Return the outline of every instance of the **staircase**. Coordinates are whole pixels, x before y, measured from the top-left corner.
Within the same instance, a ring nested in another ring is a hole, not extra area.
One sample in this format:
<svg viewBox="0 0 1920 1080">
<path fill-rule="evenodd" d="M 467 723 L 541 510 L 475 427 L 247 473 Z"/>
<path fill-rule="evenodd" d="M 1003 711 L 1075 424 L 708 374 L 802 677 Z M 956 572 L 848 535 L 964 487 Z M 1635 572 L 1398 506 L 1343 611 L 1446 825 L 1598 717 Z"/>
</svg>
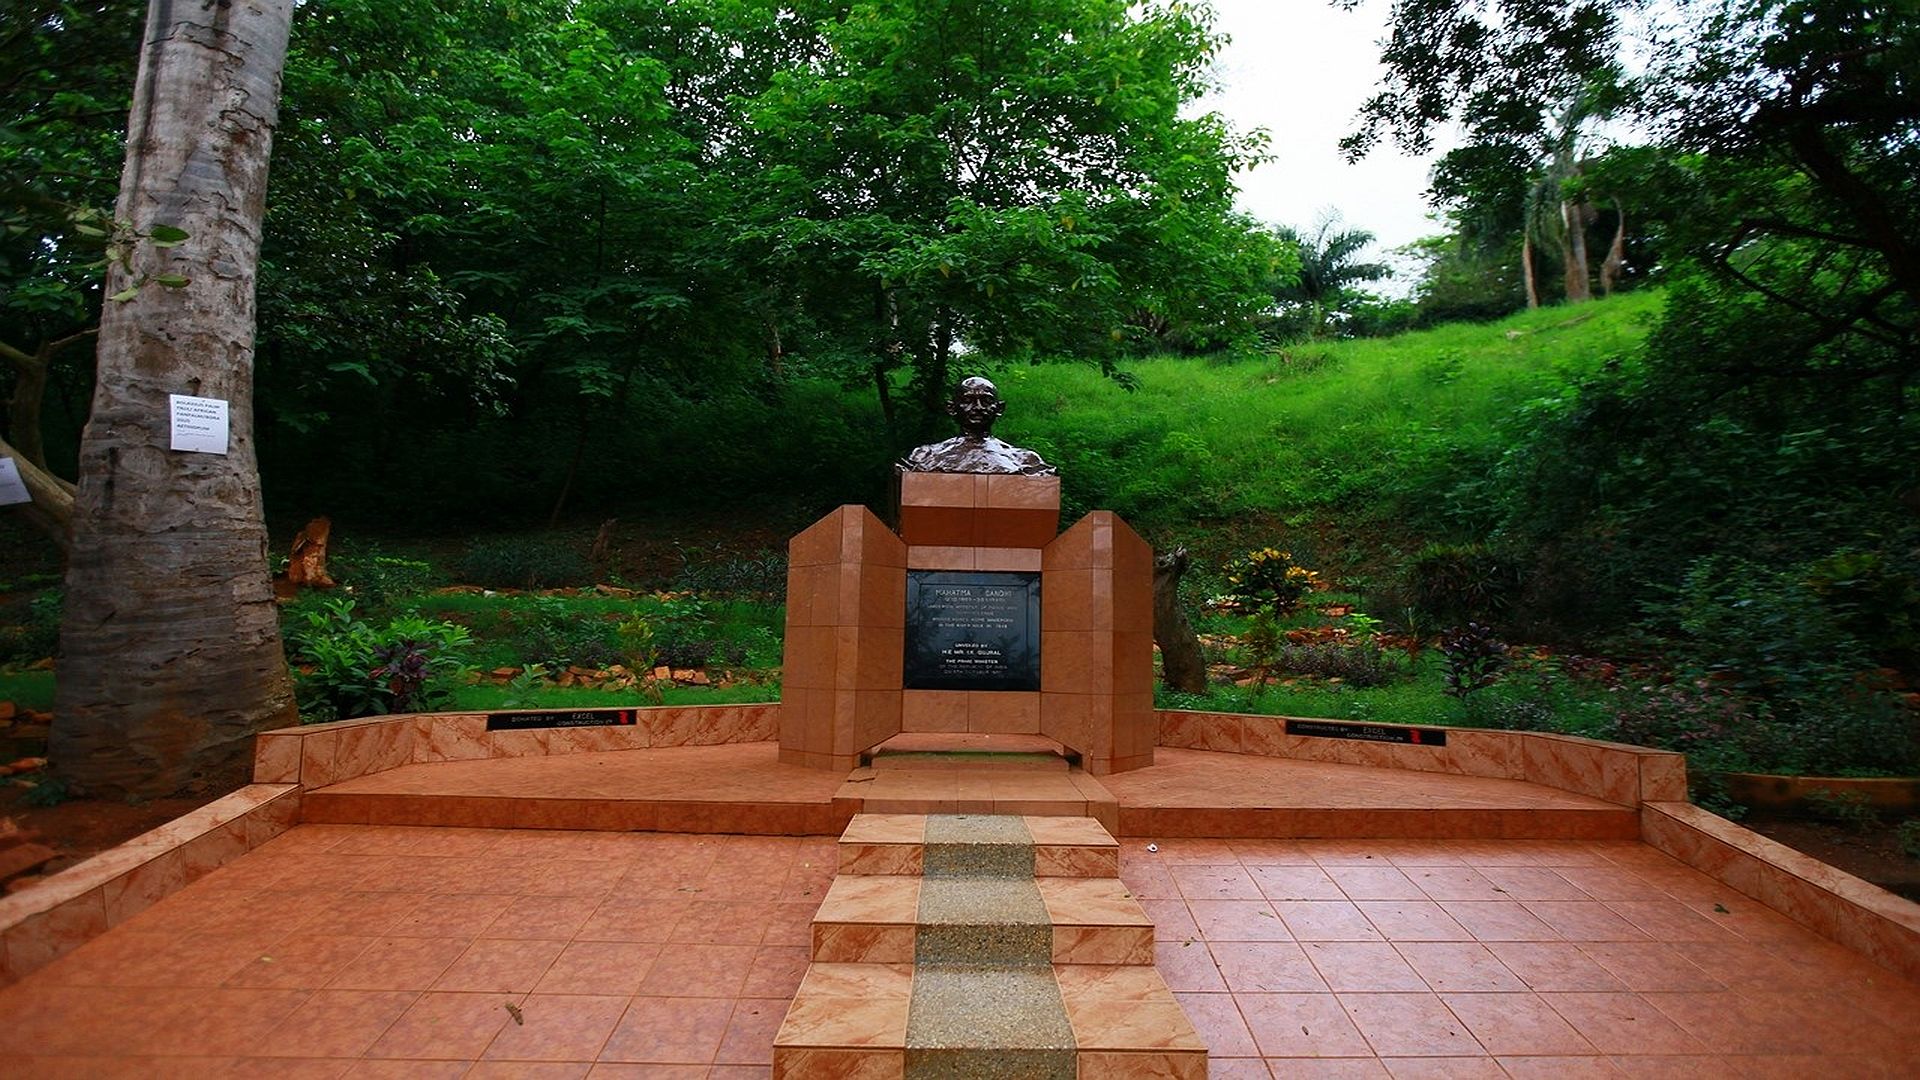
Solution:
<svg viewBox="0 0 1920 1080">
<path fill-rule="evenodd" d="M 774 1041 L 775 1078 L 1029 1078 L 1041 1080 L 1123 1076 L 1198 1078 L 1207 1074 L 1206 1049 L 1153 965 L 1153 925 L 1118 878 L 1118 845 L 1104 827 L 1090 818 L 1004 815 L 861 814 L 841 835 L 839 874 L 813 920 L 811 966 Z"/>
</svg>

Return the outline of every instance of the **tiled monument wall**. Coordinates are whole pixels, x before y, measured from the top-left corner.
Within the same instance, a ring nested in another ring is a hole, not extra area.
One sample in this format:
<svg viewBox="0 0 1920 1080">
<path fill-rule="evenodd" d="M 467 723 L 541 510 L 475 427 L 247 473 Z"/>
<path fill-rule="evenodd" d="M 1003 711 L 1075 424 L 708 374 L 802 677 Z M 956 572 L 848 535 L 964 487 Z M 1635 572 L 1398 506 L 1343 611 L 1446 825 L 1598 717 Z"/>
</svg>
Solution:
<svg viewBox="0 0 1920 1080">
<path fill-rule="evenodd" d="M 789 602 L 781 726 L 781 760 L 821 768 L 850 768 L 862 752 L 899 731 L 1044 734 L 1080 753 L 1090 773 L 1104 773 L 1150 765 L 1157 729 L 1151 701 L 1151 548 L 1114 514 L 1097 511 L 1057 536 L 1060 489 L 1058 477 L 911 473 L 901 476 L 899 538 L 863 507 L 842 507 L 794 538 L 790 545 Z M 1039 572 L 1041 576 L 1041 685 L 1037 691 L 903 689 L 905 581 L 909 570 Z"/>
</svg>

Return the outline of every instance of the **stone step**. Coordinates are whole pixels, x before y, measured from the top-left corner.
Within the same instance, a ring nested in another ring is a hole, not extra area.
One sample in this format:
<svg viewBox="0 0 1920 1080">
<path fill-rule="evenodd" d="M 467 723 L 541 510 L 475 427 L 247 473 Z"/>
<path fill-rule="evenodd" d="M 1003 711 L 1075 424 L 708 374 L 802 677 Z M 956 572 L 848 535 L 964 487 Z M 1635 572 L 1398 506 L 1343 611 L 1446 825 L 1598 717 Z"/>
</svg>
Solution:
<svg viewBox="0 0 1920 1080">
<path fill-rule="evenodd" d="M 963 864 L 981 865 L 988 859 L 1006 859 L 1010 872 L 1023 876 L 1052 877 L 1118 877 L 1118 842 L 1097 822 L 1083 817 L 995 816 L 1000 831 L 968 836 L 958 830 L 937 825 L 930 845 L 928 835 L 928 814 L 860 814 L 854 818 L 840 838 L 839 873 L 851 875 L 897 875 L 944 874 Z M 1029 854 L 1023 857 L 1008 850 L 1019 843 L 1012 830 L 1023 829 Z"/>
<path fill-rule="evenodd" d="M 843 875 L 836 878 L 816 914 L 812 929 L 811 959 L 820 963 L 1044 963 L 1151 964 L 1153 956 L 1153 924 L 1123 884 L 1114 878 L 1051 878 L 1022 881 L 985 877 L 916 878 L 903 875 Z"/>
<path fill-rule="evenodd" d="M 1151 965 L 1092 966 L 1076 965 L 1007 967 L 972 965 L 839 964 L 812 964 L 774 1041 L 773 1076 L 790 1080 L 823 1080 L 850 1077 L 1030 1077 L 1040 1080 L 1134 1076 L 1199 1080 L 1207 1075 L 1206 1048 L 1164 982 Z"/>
</svg>

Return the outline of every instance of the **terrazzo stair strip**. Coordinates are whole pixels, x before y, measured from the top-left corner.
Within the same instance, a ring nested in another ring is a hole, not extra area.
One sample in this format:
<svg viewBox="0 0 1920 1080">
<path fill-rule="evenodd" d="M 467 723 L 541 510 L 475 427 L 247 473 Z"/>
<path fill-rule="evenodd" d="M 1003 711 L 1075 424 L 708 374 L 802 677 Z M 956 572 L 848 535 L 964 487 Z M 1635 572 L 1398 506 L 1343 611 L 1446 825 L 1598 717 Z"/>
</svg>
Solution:
<svg viewBox="0 0 1920 1080">
<path fill-rule="evenodd" d="M 1083 817 L 1027 816 L 1014 819 L 1023 823 L 1031 843 L 1031 876 L 1094 878 L 1118 876 L 1118 842 L 1096 821 Z M 839 843 L 839 873 L 855 875 L 921 875 L 925 869 L 927 815 L 873 813 L 856 815 L 844 830 Z"/>
<path fill-rule="evenodd" d="M 904 1076 L 913 1080 L 982 1080 L 1015 1076 L 1035 1080 L 1075 1080 L 1077 1045 L 1052 968 L 1044 965 L 993 966 L 923 964 L 916 966 L 907 1026 Z"/>
<path fill-rule="evenodd" d="M 1203 1080 L 1207 1050 L 1153 965 L 1153 924 L 1115 875 L 1037 877 L 1041 847 L 1053 848 L 1053 868 L 1088 875 L 1118 851 L 1110 835 L 1093 820 L 980 815 L 860 815 L 842 835 L 842 868 L 815 916 L 812 963 L 775 1040 L 775 1080 L 863 1076 L 948 1080 L 1018 1076 L 1044 1080 L 1123 1075 Z"/>
</svg>

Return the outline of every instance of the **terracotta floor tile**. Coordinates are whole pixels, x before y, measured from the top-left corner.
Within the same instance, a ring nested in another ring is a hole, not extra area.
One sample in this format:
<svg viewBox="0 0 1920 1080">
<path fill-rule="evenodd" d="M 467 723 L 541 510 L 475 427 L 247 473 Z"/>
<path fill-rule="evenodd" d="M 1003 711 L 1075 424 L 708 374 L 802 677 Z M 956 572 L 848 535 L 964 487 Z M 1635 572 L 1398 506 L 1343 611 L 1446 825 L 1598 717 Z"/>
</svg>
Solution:
<svg viewBox="0 0 1920 1080">
<path fill-rule="evenodd" d="M 1273 1075 L 1267 1067 L 1264 1061 L 1256 1057 L 1242 1058 L 1222 1058 L 1211 1055 L 1208 1064 L 1208 1080 L 1272 1080 Z"/>
<path fill-rule="evenodd" d="M 1175 899 L 1141 899 L 1139 904 L 1154 924 L 1157 939 L 1163 941 L 1177 941 L 1200 939 L 1200 930 L 1186 902 Z"/>
<path fill-rule="evenodd" d="M 532 896 L 522 895 L 514 899 L 479 935 L 486 938 L 571 940 L 602 903 L 598 898 L 574 896 Z"/>
<path fill-rule="evenodd" d="M 229 976 L 225 982 L 226 986 L 298 989 L 318 989 L 325 986 L 347 966 L 371 946 L 372 938 L 353 936 L 295 934 L 268 948 L 253 961 Z"/>
<path fill-rule="evenodd" d="M 471 1063 L 464 1061 L 404 1060 L 369 1060 L 354 1062 L 341 1080 L 454 1080 L 465 1077 Z"/>
<path fill-rule="evenodd" d="M 688 906 L 668 936 L 668 941 L 675 943 L 752 945 L 760 944 L 774 913 L 772 901 L 738 901 L 696 900 Z"/>
<path fill-rule="evenodd" d="M 1379 1059 L 1369 1056 L 1356 1058 L 1269 1058 L 1264 1060 L 1275 1080 L 1300 1078 L 1300 1080 L 1390 1080 L 1390 1075 Z"/>
<path fill-rule="evenodd" d="M 1275 911 L 1272 904 L 1262 901 L 1219 901 L 1197 900 L 1188 902 L 1187 906 L 1202 938 L 1208 941 L 1225 940 L 1291 940 L 1293 935 Z M 1158 927 L 1158 918 L 1149 910 Z"/>
<path fill-rule="evenodd" d="M 1274 901 L 1273 907 L 1294 937 L 1302 941 L 1352 941 L 1379 940 L 1383 935 L 1363 912 L 1362 907 L 1345 900 L 1322 901 Z"/>
<path fill-rule="evenodd" d="M 1659 1009 L 1639 995 L 1631 993 L 1552 993 L 1539 995 L 1602 1053 L 1610 1055 L 1698 1055 L 1708 1052 L 1701 1043 L 1667 1018 Z"/>
<path fill-rule="evenodd" d="M 1454 920 L 1436 903 L 1429 901 L 1358 901 L 1355 905 L 1384 938 L 1391 941 L 1472 941 L 1472 935 Z"/>
<path fill-rule="evenodd" d="M 1486 946 L 1502 964 L 1521 978 L 1528 988 L 1538 992 L 1618 992 L 1629 989 L 1618 977 L 1598 963 L 1579 946 L 1570 942 L 1493 942 Z"/>
<path fill-rule="evenodd" d="M 1476 942 L 1405 942 L 1395 946 L 1401 955 L 1431 989 L 1437 992 L 1516 992 L 1528 989 L 1522 980 L 1503 965 L 1487 947 Z"/>
<path fill-rule="evenodd" d="M 908 999 L 912 994 L 913 964 L 848 964 L 823 962 L 810 965 L 798 996 L 829 998 L 884 999 Z"/>
<path fill-rule="evenodd" d="M 1309 942 L 1303 944 L 1303 952 L 1334 992 L 1364 991 L 1385 992 L 1399 991 L 1423 992 L 1429 989 L 1426 984 L 1392 945 L 1384 942 Z"/>
<path fill-rule="evenodd" d="M 1169 987 L 1175 991 L 1196 992 L 1224 992 L 1227 987 L 1208 947 L 1203 941 L 1157 941 L 1155 947 L 1155 965 Z"/>
<path fill-rule="evenodd" d="M 1336 885 L 1345 898 L 1351 900 L 1416 900 L 1427 899 L 1425 895 L 1406 873 L 1396 867 L 1354 866 L 1336 865 L 1325 868 L 1325 873 Z"/>
<path fill-rule="evenodd" d="M 1532 993 L 1458 993 L 1441 995 L 1442 1001 L 1489 1053 L 1501 1056 L 1564 1056 L 1595 1055 L 1597 1050 L 1548 1005 Z"/>
<path fill-rule="evenodd" d="M 1338 999 L 1333 994 L 1247 994 L 1234 996 L 1248 1027 L 1263 1057 L 1346 1057 L 1368 1055 L 1371 1051 Z"/>
<path fill-rule="evenodd" d="M 331 989 L 354 990 L 424 990 L 432 987 L 466 950 L 470 942 L 461 939 L 416 937 L 388 937 L 374 940 L 357 958 L 342 968 L 327 985 Z"/>
<path fill-rule="evenodd" d="M 304 990 L 192 989 L 173 991 L 145 991 L 141 1002 L 118 1005 L 96 999 L 93 1006 L 105 1010 L 102 1020 L 113 1015 L 143 1023 L 138 1046 L 151 1054 L 176 1055 L 332 1056 L 289 1054 L 268 1042 L 268 1034 L 314 997 Z"/>
<path fill-rule="evenodd" d="M 583 1080 L 594 1066 L 591 1062 L 482 1061 L 476 1063 L 462 1076 L 462 1080 Z"/>
<path fill-rule="evenodd" d="M 1672 946 L 1659 942 L 1587 942 L 1580 945 L 1581 950 L 1619 979 L 1631 991 L 1717 991 L 1725 988 L 1724 984 L 1690 962 Z"/>
<path fill-rule="evenodd" d="M 635 993 L 662 947 L 658 944 L 638 942 L 569 941 L 536 985 L 533 992 L 542 994 L 630 996 Z"/>
<path fill-rule="evenodd" d="M 300 923 L 297 932 L 306 935 L 351 935 L 369 937 L 388 934 L 428 898 L 426 894 L 410 892 L 350 892 L 326 896 L 311 907 L 308 917 Z"/>
<path fill-rule="evenodd" d="M 351 1059 L 316 1059 L 241 1057 L 233 1059 L 224 1067 L 212 1067 L 197 1073 L 180 1073 L 182 1080 L 205 1080 L 210 1077 L 231 1078 L 237 1080 L 338 1080 L 356 1067 L 359 1063 Z M 192 1059 L 148 1059 L 155 1064 L 174 1061 L 185 1062 Z M 166 1076 L 167 1072 L 163 1069 L 146 1074 L 150 1076 Z"/>
<path fill-rule="evenodd" d="M 1480 872 L 1501 894 L 1503 899 L 1516 900 L 1544 900 L 1579 901 L 1593 899 L 1556 869 L 1548 867 L 1522 866 L 1484 866 L 1479 868 Z"/>
<path fill-rule="evenodd" d="M 666 950 L 656 959 L 637 991 L 642 996 L 693 998 L 732 998 L 740 993 L 756 958 L 757 948 L 750 946 L 718 945 L 685 945 Z"/>
<path fill-rule="evenodd" d="M 1240 942 L 1218 941 L 1208 946 L 1221 975 L 1232 992 L 1325 993 L 1330 989 L 1299 944 L 1291 942 Z"/>
<path fill-rule="evenodd" d="M 522 995 L 429 992 L 419 996 L 376 1040 L 366 1052 L 366 1057 L 419 1060 L 432 1059 L 477 1059 L 511 1017 L 505 1005 L 519 1003 Z"/>
<path fill-rule="evenodd" d="M 321 990 L 313 994 L 266 1035 L 262 1043 L 254 1052 L 262 1056 L 333 1058 L 361 1056 L 414 1002 L 418 995 L 405 991 Z"/>
<path fill-rule="evenodd" d="M 1716 923 L 1707 916 L 1678 901 L 1610 901 L 1607 905 L 1612 911 L 1626 919 L 1654 939 L 1662 942 L 1701 941 L 1731 943 L 1742 939 L 1732 929 Z"/>
<path fill-rule="evenodd" d="M 1506 941 L 1560 941 L 1559 933 L 1514 901 L 1441 901 L 1440 907 L 1475 939 L 1483 942 Z"/>
<path fill-rule="evenodd" d="M 1524 901 L 1526 909 L 1556 931 L 1563 939 L 1576 942 L 1633 941 L 1648 941 L 1648 935 L 1600 902 Z"/>
<path fill-rule="evenodd" d="M 419 937 L 469 940 L 476 937 L 513 903 L 514 897 L 502 894 L 443 894 L 428 896 L 394 924 L 389 936 Z"/>
<path fill-rule="evenodd" d="M 789 999 L 769 999 L 741 998 L 736 1004 L 715 1060 L 721 1064 L 771 1065 L 774 1037 L 790 1005 Z"/>
<path fill-rule="evenodd" d="M 592 996 L 535 994 L 525 997 L 520 1006 L 520 1014 L 501 1026 L 483 1056 L 489 1060 L 542 1061 L 594 1061 L 629 1005 L 625 996 Z"/>
<path fill-rule="evenodd" d="M 1182 897 L 1189 900 L 1262 900 L 1262 892 L 1246 869 L 1239 866 L 1201 865 L 1177 865 L 1169 868 L 1169 874 Z"/>
<path fill-rule="evenodd" d="M 1768 989 L 1780 986 L 1806 985 L 1807 981 L 1795 964 L 1777 955 L 1763 945 L 1741 941 L 1732 943 L 1716 942 L 1679 942 L 1668 946 L 1674 953 L 1721 985 L 1738 989 Z"/>
<path fill-rule="evenodd" d="M 1384 1059 L 1403 1056 L 1445 1057 L 1481 1055 L 1485 1051 L 1437 996 L 1429 994 L 1379 994 L 1357 993 L 1339 995 L 1339 1002 L 1374 1052 Z"/>
<path fill-rule="evenodd" d="M 1394 1080 L 1504 1080 L 1506 1074 L 1492 1057 L 1449 1056 L 1445 1057 L 1421 1057 L 1383 1058 L 1382 1063 Z"/>
<path fill-rule="evenodd" d="M 794 999 L 781 1028 L 781 1037 L 791 1045 L 826 1047 L 866 1047 L 893 1048 L 905 1045 L 910 1003 L 908 997 L 844 998 L 813 997 L 804 991 Z"/>
<path fill-rule="evenodd" d="M 638 899 L 622 896 L 605 899 L 587 919 L 576 934 L 577 939 L 653 942 L 665 942 L 692 903 L 684 898 L 664 899 Z"/>
<path fill-rule="evenodd" d="M 1392 873 L 1391 868 L 1360 868 L 1338 867 L 1324 869 L 1317 865 L 1287 865 L 1257 866 L 1250 869 L 1252 878 L 1264 899 L 1293 901 L 1310 900 L 1344 900 L 1348 898 L 1330 874 L 1331 870 L 1350 870 L 1376 872 L 1383 869 Z"/>
<path fill-rule="evenodd" d="M 1625 1075 L 1606 1057 L 1594 1056 L 1561 1057 L 1543 1056 L 1515 1057 L 1507 1055 L 1496 1060 L 1513 1080 L 1621 1080 Z"/>
<path fill-rule="evenodd" d="M 1497 887 L 1477 870 L 1470 867 L 1452 867 L 1439 866 L 1410 869 L 1408 876 L 1427 898 L 1438 901 L 1482 901 L 1508 899 Z"/>
<path fill-rule="evenodd" d="M 741 990 L 741 996 L 751 998 L 791 998 L 798 988 L 809 966 L 809 948 L 802 946 L 763 946 L 757 950 Z"/>
<path fill-rule="evenodd" d="M 564 948 L 564 942 L 548 940 L 490 939 L 482 938 L 470 944 L 433 984 L 434 989 L 445 991 L 475 991 L 509 993 L 531 992 Z"/>
</svg>

